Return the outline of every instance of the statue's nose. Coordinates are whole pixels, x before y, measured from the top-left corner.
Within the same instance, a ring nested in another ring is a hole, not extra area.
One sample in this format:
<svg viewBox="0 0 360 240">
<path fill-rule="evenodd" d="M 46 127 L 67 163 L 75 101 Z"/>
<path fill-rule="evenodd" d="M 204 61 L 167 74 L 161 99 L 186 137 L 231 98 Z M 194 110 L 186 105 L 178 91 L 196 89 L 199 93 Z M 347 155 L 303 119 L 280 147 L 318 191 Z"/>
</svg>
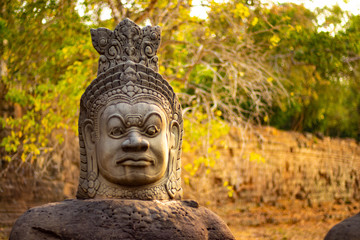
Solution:
<svg viewBox="0 0 360 240">
<path fill-rule="evenodd" d="M 126 139 L 121 145 L 122 149 L 127 152 L 138 151 L 146 151 L 149 147 L 149 142 L 141 136 L 141 134 L 135 131 L 131 131 L 133 132 L 130 132 Z"/>
</svg>

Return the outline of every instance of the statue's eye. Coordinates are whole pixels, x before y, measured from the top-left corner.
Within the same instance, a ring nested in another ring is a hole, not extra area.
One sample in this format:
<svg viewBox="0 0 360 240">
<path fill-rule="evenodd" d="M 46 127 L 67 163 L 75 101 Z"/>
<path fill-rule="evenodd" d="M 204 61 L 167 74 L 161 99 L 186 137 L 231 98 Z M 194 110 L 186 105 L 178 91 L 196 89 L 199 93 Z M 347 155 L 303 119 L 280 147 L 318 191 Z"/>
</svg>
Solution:
<svg viewBox="0 0 360 240">
<path fill-rule="evenodd" d="M 159 128 L 156 126 L 153 125 L 149 127 L 146 129 L 146 134 L 150 135 L 151 136 L 152 136 L 158 133 L 159 132 Z"/>
<path fill-rule="evenodd" d="M 113 127 L 110 131 L 110 135 L 114 137 L 118 137 L 122 135 L 124 132 L 122 128 L 120 127 Z"/>
</svg>

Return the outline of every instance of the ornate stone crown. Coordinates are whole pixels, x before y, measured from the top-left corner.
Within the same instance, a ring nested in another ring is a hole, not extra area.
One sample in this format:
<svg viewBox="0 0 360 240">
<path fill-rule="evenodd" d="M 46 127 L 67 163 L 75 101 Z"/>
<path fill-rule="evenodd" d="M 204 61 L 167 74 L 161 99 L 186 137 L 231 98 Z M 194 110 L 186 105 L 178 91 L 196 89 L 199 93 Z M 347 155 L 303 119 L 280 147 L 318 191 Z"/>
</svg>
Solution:
<svg viewBox="0 0 360 240">
<path fill-rule="evenodd" d="M 98 75 L 113 67 L 129 60 L 135 63 L 139 63 L 150 68 L 156 72 L 158 71 L 157 62 L 158 64 L 158 60 L 156 53 L 160 43 L 161 32 L 158 26 L 154 27 L 148 26 L 142 29 L 129 19 L 125 19 L 117 25 L 114 31 L 105 28 L 91 29 L 92 42 L 94 47 L 101 55 L 99 59 Z"/>
<path fill-rule="evenodd" d="M 160 28 L 147 26 L 142 29 L 129 19 L 125 19 L 117 25 L 114 31 L 105 28 L 91 29 L 92 42 L 95 49 L 100 53 L 98 75 L 87 88 L 82 96 L 80 103 L 79 132 L 81 167 L 79 184 L 77 197 L 82 199 L 93 198 L 98 192 L 109 197 L 120 198 L 151 199 L 164 199 L 161 195 L 166 194 L 169 199 L 180 198 L 182 194 L 180 172 L 181 174 L 181 159 L 180 161 L 182 132 L 183 132 L 181 107 L 177 98 L 171 86 L 157 71 L 157 64 L 158 60 L 156 53 L 160 43 Z M 96 164 L 86 151 L 84 141 L 84 137 L 81 130 L 85 121 L 90 120 L 94 123 L 94 130 L 98 129 L 97 116 L 100 109 L 112 101 L 118 99 L 129 102 L 135 101 L 142 98 L 149 99 L 159 104 L 165 111 L 169 119 L 177 121 L 181 128 L 180 141 L 178 153 L 174 160 L 169 159 L 167 182 L 160 186 L 156 186 L 149 188 L 140 189 L 135 192 L 130 189 L 113 189 L 104 192 L 104 189 L 99 182 Z"/>
</svg>

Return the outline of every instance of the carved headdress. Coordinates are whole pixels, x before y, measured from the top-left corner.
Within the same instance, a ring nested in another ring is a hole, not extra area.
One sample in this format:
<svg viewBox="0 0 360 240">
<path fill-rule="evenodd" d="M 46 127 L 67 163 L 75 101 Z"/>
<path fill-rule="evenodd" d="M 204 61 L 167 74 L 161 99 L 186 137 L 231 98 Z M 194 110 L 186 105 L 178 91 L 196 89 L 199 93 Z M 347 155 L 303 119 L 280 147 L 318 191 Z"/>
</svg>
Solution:
<svg viewBox="0 0 360 240">
<path fill-rule="evenodd" d="M 181 106 L 171 86 L 158 72 L 158 60 L 156 53 L 160 43 L 160 27 L 148 27 L 141 28 L 129 19 L 125 19 L 116 26 L 114 31 L 105 28 L 91 29 L 92 44 L 100 55 L 97 78 L 92 81 L 82 96 L 80 103 L 79 130 L 80 153 L 81 161 L 80 165 L 81 169 L 77 198 L 85 199 L 94 197 L 97 193 L 108 197 L 119 198 L 152 199 L 165 199 L 161 195 L 166 194 L 170 200 L 181 198 L 181 182 L 180 173 L 181 163 L 180 156 L 181 152 L 182 122 Z M 97 114 L 107 104 L 116 99 L 131 102 L 141 98 L 147 98 L 159 104 L 164 110 L 169 120 L 176 120 L 180 127 L 179 145 L 178 154 L 173 159 L 169 159 L 166 181 L 160 186 L 135 190 L 123 188 L 110 190 L 102 187 L 98 179 L 98 170 L 96 160 L 90 156 L 85 147 L 84 138 L 82 128 L 86 121 L 93 121 L 94 129 L 98 129 Z"/>
</svg>

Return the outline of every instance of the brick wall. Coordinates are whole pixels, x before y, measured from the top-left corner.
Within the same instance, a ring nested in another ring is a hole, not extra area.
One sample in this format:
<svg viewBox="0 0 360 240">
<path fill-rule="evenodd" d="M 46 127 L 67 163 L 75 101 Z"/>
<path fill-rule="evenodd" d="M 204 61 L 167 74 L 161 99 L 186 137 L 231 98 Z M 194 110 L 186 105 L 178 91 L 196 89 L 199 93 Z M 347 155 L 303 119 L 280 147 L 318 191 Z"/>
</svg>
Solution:
<svg viewBox="0 0 360 240">
<path fill-rule="evenodd" d="M 184 192 L 189 191 L 188 197 L 196 197 L 201 203 L 204 197 L 207 201 L 221 198 L 229 191 L 227 186 L 222 186 L 228 181 L 234 192 L 232 199 L 245 201 L 274 203 L 280 199 L 295 199 L 306 200 L 309 204 L 334 201 L 345 203 L 360 199 L 360 145 L 351 139 L 340 139 L 325 137 L 317 137 L 311 134 L 305 134 L 294 132 L 288 132 L 269 127 L 259 127 L 254 129 L 252 133 L 245 133 L 238 129 L 232 129 L 229 135 L 224 138 L 226 145 L 219 150 L 221 154 L 210 174 L 202 174 L 185 186 Z M 183 162 L 190 162 L 195 156 L 188 156 L 185 152 Z"/>
</svg>

